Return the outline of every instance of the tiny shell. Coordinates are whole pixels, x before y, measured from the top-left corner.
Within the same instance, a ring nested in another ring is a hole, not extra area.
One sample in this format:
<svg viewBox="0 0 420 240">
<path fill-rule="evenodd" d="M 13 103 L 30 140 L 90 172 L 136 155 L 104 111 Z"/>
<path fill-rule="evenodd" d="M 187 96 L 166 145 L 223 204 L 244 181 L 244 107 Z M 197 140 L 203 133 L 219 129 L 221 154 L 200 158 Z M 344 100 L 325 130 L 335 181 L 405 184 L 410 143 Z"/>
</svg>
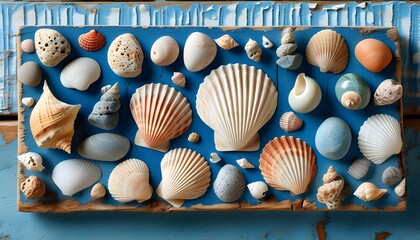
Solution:
<svg viewBox="0 0 420 240">
<path fill-rule="evenodd" d="M 118 81 L 111 88 L 111 85 L 108 85 L 102 88 L 101 91 L 103 94 L 100 99 L 94 106 L 92 111 L 88 117 L 88 123 L 93 126 L 97 127 L 101 129 L 108 130 L 115 128 L 118 124 L 119 118 L 119 114 L 118 112 L 121 106 Z"/>
<path fill-rule="evenodd" d="M 179 47 L 176 41 L 176 40 L 169 36 L 162 36 L 154 42 L 151 48 L 150 53 L 151 60 L 156 64 L 160 66 L 167 66 L 175 62 L 178 57 L 179 53 Z"/>
<path fill-rule="evenodd" d="M 394 189 L 395 193 L 400 197 L 404 196 L 406 191 L 406 179 L 404 178 Z"/>
<path fill-rule="evenodd" d="M 193 132 L 191 133 L 190 133 L 188 137 L 188 141 L 193 142 L 194 142 L 194 143 L 199 141 L 200 139 L 200 138 L 199 134 L 198 134 L 194 132 Z"/>
<path fill-rule="evenodd" d="M 130 143 L 128 139 L 121 135 L 113 133 L 100 133 L 91 136 L 87 138 L 80 143 L 78 147 L 78 153 L 85 158 L 90 159 L 104 161 L 116 161 L 122 158 L 126 155 L 130 148 Z"/>
<path fill-rule="evenodd" d="M 42 164 L 43 162 L 42 156 L 37 153 L 33 152 L 28 152 L 24 154 L 18 156 L 19 161 L 23 164 L 25 168 L 31 171 L 40 172 L 45 168 Z"/>
<path fill-rule="evenodd" d="M 171 78 L 172 82 L 176 85 L 181 87 L 185 87 L 186 81 L 185 77 L 182 73 L 178 72 L 174 72 L 172 77 Z"/>
<path fill-rule="evenodd" d="M 262 46 L 265 48 L 272 48 L 273 46 L 273 44 L 267 37 L 263 36 L 262 39 Z"/>
<path fill-rule="evenodd" d="M 396 102 L 397 101 L 402 97 L 403 91 L 402 85 L 396 81 L 391 79 L 387 79 L 382 82 L 378 87 L 375 92 L 374 97 L 374 102 L 375 106 L 378 106 L 389 105 Z"/>
<path fill-rule="evenodd" d="M 256 62 L 258 62 L 261 60 L 262 50 L 256 41 L 250 38 L 249 39 L 245 46 L 245 50 L 247 54 L 248 58 Z"/>
<path fill-rule="evenodd" d="M 350 110 L 360 110 L 366 107 L 370 100 L 371 95 L 369 87 L 362 77 L 355 73 L 347 73 L 339 78 L 335 86 L 335 93 L 338 100 L 344 107 Z"/>
<path fill-rule="evenodd" d="M 34 98 L 30 97 L 25 97 L 23 98 L 22 99 L 22 104 L 28 107 L 32 107 L 33 106 L 35 102 Z"/>
<path fill-rule="evenodd" d="M 386 189 L 381 189 L 372 183 L 368 182 L 364 182 L 358 187 L 354 193 L 355 196 L 364 201 L 368 201 L 377 200 L 383 196 L 387 191 Z"/>
<path fill-rule="evenodd" d="M 46 190 L 46 187 L 44 183 L 41 179 L 36 176 L 30 176 L 21 183 L 20 188 L 20 189 L 27 198 L 31 199 L 35 199 L 41 197 L 45 194 Z"/>
<path fill-rule="evenodd" d="M 279 122 L 280 126 L 284 131 L 288 132 L 292 132 L 297 130 L 300 129 L 303 124 L 303 121 L 298 117 L 297 117 L 295 113 L 290 111 L 291 112 L 285 112 L 281 117 Z"/>
<path fill-rule="evenodd" d="M 307 76 L 303 73 L 301 73 L 297 76 L 295 84 L 293 88 L 289 94 L 288 101 L 291 108 L 295 111 L 301 113 L 307 113 L 313 110 L 318 106 L 321 101 L 322 95 L 321 90 L 317 82 L 313 79 Z"/>
<path fill-rule="evenodd" d="M 230 164 L 225 164 L 220 170 L 213 184 L 213 188 L 215 193 L 218 198 L 224 202 L 233 202 L 238 200 L 242 195 L 245 189 L 246 185 L 245 179 L 242 172 L 236 167 Z"/>
<path fill-rule="evenodd" d="M 57 31 L 52 29 L 42 28 L 35 31 L 35 46 L 36 52 L 40 60 L 45 66 L 49 67 L 53 67 L 57 65 L 69 55 L 71 51 L 71 47 L 69 43 L 66 38 Z"/>
<path fill-rule="evenodd" d="M 191 72 L 197 72 L 207 67 L 214 59 L 217 53 L 217 47 L 213 39 L 212 39 L 207 35 L 203 33 L 199 32 L 192 32 L 188 37 L 185 43 L 183 56 L 184 60 L 184 64 L 187 69 Z"/>
<path fill-rule="evenodd" d="M 382 175 L 382 182 L 387 185 L 390 186 L 392 186 L 396 184 L 402 180 L 402 174 L 400 169 L 396 167 L 392 166 L 390 166 L 385 169 Z"/>
<path fill-rule="evenodd" d="M 364 177 L 368 172 L 371 162 L 365 158 L 359 158 L 361 159 L 357 159 L 354 161 L 353 162 L 349 168 L 348 173 L 353 177 L 356 179 L 360 179 Z"/>
<path fill-rule="evenodd" d="M 231 50 L 231 49 L 236 47 L 240 45 L 230 36 L 231 35 L 226 34 L 217 39 L 215 39 L 215 41 L 219 47 L 220 47 L 225 50 Z"/>
<path fill-rule="evenodd" d="M 97 199 L 104 197 L 106 194 L 106 190 L 103 184 L 99 183 L 96 183 L 92 188 L 91 192 L 90 194 L 92 198 Z"/>
<path fill-rule="evenodd" d="M 216 153 L 214 153 L 214 152 L 210 154 L 210 162 L 214 163 L 218 163 L 220 160 L 221 162 L 221 160 L 220 156 Z"/>
<path fill-rule="evenodd" d="M 370 71 L 375 73 L 379 72 L 389 65 L 392 59 L 392 53 L 389 47 L 380 41 L 375 39 L 369 38 L 370 39 L 365 39 L 361 41 L 356 45 L 355 50 L 355 55 L 357 59 L 364 67 Z"/>
<path fill-rule="evenodd" d="M 37 63 L 32 61 L 28 61 L 21 65 L 18 70 L 18 78 L 20 82 L 28 86 L 34 87 L 38 85 L 41 81 L 42 76 L 42 72 L 40 67 Z"/>
<path fill-rule="evenodd" d="M 343 120 L 337 117 L 330 117 L 321 124 L 316 132 L 315 139 L 315 143 L 316 147 L 320 154 L 329 159 L 334 160 L 338 160 L 342 158 L 346 155 L 350 148 L 351 142 L 352 137 L 350 128 L 347 123 Z"/>
<path fill-rule="evenodd" d="M 103 34 L 95 30 L 91 30 L 87 33 L 83 34 L 79 36 L 78 41 L 80 47 L 88 51 L 96 51 L 100 49 L 104 46 L 105 42 L 105 38 Z"/>
<path fill-rule="evenodd" d="M 333 209 L 338 207 L 345 196 L 343 189 L 344 189 L 344 179 L 340 176 L 337 173 L 333 166 L 330 166 L 326 174 L 324 174 L 323 179 L 324 184 L 318 188 L 317 198 L 319 202 L 326 204 L 328 209 Z"/>
<path fill-rule="evenodd" d="M 66 65 L 62 70 L 60 76 L 60 80 L 64 87 L 74 89 L 76 89 L 80 91 L 84 91 L 88 89 L 91 84 L 98 80 L 101 74 L 101 69 L 99 64 L 94 59 L 86 57 L 82 57 L 73 60 Z"/>
<path fill-rule="evenodd" d="M 257 181 L 248 184 L 247 187 L 254 198 L 259 200 L 264 198 L 266 195 L 267 190 L 268 192 L 268 187 L 266 183 L 262 181 Z"/>
<path fill-rule="evenodd" d="M 133 78 L 138 76 L 141 74 L 144 57 L 142 48 L 140 43 L 136 37 L 130 33 L 126 33 L 121 35 L 120 35 L 114 39 L 109 47 L 107 56 L 109 65 L 112 71 L 117 75 L 124 78 Z"/>
<path fill-rule="evenodd" d="M 26 39 L 21 42 L 21 48 L 23 52 L 28 53 L 33 53 L 35 50 L 35 45 L 33 40 L 31 39 Z"/>
<path fill-rule="evenodd" d="M 250 163 L 246 158 L 242 158 L 237 160 L 236 159 L 237 164 L 243 168 L 246 169 L 252 169 L 256 167 Z"/>
</svg>

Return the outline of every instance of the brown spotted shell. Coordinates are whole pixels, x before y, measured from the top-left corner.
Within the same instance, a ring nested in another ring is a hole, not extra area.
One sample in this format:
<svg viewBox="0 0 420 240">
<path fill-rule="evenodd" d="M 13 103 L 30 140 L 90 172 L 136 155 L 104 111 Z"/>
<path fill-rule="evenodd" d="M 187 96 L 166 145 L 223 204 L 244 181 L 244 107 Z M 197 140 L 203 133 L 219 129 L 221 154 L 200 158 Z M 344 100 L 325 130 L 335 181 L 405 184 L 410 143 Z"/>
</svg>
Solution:
<svg viewBox="0 0 420 240">
<path fill-rule="evenodd" d="M 104 35 L 99 32 L 98 32 L 95 30 L 90 30 L 89 32 L 84 34 L 80 35 L 78 41 L 80 46 L 84 49 L 88 51 L 96 51 L 100 49 L 104 46 L 105 42 L 105 38 Z"/>
<path fill-rule="evenodd" d="M 397 101 L 402 97 L 403 91 L 402 85 L 396 81 L 391 79 L 386 79 L 379 85 L 375 92 L 374 97 L 374 102 L 375 106 L 378 106 L 389 105 Z"/>
<path fill-rule="evenodd" d="M 288 132 L 292 132 L 297 130 L 302 126 L 303 122 L 300 118 L 295 115 L 295 113 L 290 111 L 291 112 L 285 112 L 280 119 L 280 123 L 279 121 L 280 126 L 284 131 Z"/>
</svg>

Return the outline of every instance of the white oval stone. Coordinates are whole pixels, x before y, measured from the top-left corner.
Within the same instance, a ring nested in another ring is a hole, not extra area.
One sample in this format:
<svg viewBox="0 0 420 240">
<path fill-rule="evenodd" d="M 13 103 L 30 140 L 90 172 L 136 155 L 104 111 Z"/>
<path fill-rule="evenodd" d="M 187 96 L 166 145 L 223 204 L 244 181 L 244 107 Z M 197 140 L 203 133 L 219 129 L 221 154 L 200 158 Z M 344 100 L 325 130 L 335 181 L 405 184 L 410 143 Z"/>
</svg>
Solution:
<svg viewBox="0 0 420 240">
<path fill-rule="evenodd" d="M 86 57 L 82 57 L 73 60 L 66 65 L 63 69 L 60 75 L 60 80 L 64 87 L 69 88 L 76 89 L 80 91 L 84 91 L 89 88 L 92 83 L 98 80 L 101 74 L 101 69 L 99 64 L 93 59 Z"/>
<path fill-rule="evenodd" d="M 22 104 L 23 104 L 28 107 L 32 107 L 35 102 L 34 98 L 30 97 L 25 97 L 23 98 L 22 99 Z"/>
<path fill-rule="evenodd" d="M 53 67 L 57 65 L 71 53 L 71 47 L 67 39 L 58 32 L 52 29 L 43 28 L 36 31 L 35 34 L 35 46 L 36 52 L 40 60 L 44 65 L 49 67 Z"/>
<path fill-rule="evenodd" d="M 99 133 L 91 136 L 87 138 L 79 145 L 78 149 L 78 153 L 83 157 L 89 159 L 104 161 L 116 161 L 120 159 L 126 155 L 130 147 L 130 143 L 128 139 L 121 135 L 116 134 L 112 133 Z"/>
<path fill-rule="evenodd" d="M 143 52 L 141 46 L 139 42 L 135 36 L 129 33 L 125 33 L 115 38 L 111 44 L 108 50 L 108 63 L 110 67 L 114 73 L 121 77 L 128 78 L 132 78 L 136 77 L 140 75 L 142 71 L 142 66 L 144 57 Z"/>
<path fill-rule="evenodd" d="M 163 36 L 161 37 L 155 41 L 151 48 L 151 51 L 150 56 L 152 61 L 156 64 L 160 66 L 166 66 L 171 64 L 177 60 L 179 53 L 179 47 L 176 41 L 172 37 L 168 36 Z"/>
<path fill-rule="evenodd" d="M 187 69 L 191 72 L 197 72 L 207 67 L 214 59 L 217 53 L 217 48 L 216 44 L 212 38 L 205 34 L 200 32 L 194 32 L 190 34 L 185 43 L 184 50 L 184 63 Z"/>
</svg>

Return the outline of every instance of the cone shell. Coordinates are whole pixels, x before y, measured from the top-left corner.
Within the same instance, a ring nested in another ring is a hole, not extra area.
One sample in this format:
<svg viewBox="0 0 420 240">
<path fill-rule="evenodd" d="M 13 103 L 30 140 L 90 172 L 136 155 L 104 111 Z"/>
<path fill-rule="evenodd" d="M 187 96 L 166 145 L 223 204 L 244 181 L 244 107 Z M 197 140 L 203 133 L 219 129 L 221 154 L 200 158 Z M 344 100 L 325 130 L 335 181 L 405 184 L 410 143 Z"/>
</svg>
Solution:
<svg viewBox="0 0 420 240">
<path fill-rule="evenodd" d="M 317 33 L 312 37 L 308 43 L 306 50 L 306 58 L 308 62 L 312 65 L 319 67 L 321 72 L 326 72 L 339 73 L 343 71 L 346 67 L 348 62 L 348 47 L 345 41 L 340 34 L 332 30 L 328 29 L 327 30 L 323 30 Z"/>
<path fill-rule="evenodd" d="M 316 174 L 316 157 L 311 147 L 307 146 L 306 142 L 300 140 L 299 138 L 282 136 L 282 137 L 271 140 L 264 148 L 260 157 L 260 165 L 259 167 L 265 180 L 269 185 L 278 190 L 286 190 L 290 191 L 292 195 L 297 195 L 306 192 L 308 186 Z"/>
<path fill-rule="evenodd" d="M 136 90 L 131 99 L 130 104 L 131 113 L 139 129 L 135 138 L 135 144 L 160 151 L 165 152 L 169 149 L 169 140 L 174 138 L 187 131 L 191 124 L 192 118 L 192 112 L 191 107 L 186 98 L 179 92 L 173 88 L 166 85 L 158 84 L 146 84 Z"/>
<path fill-rule="evenodd" d="M 230 36 L 231 35 L 226 34 L 217 39 L 215 39 L 216 44 L 220 47 L 225 50 L 229 50 L 238 46 L 240 45 Z"/>
<path fill-rule="evenodd" d="M 396 81 L 391 79 L 387 79 L 382 82 L 378 87 L 375 92 L 374 97 L 374 102 L 375 106 L 378 106 L 389 105 L 396 102 L 397 101 L 402 97 L 403 91 L 402 85 Z"/>
<path fill-rule="evenodd" d="M 216 132 L 214 136 L 217 151 L 254 151 L 259 149 L 259 138 L 258 131 L 272 116 L 276 108 L 278 95 L 277 90 L 270 78 L 262 71 L 251 66 L 236 64 L 228 64 L 212 71 L 205 79 L 199 88 L 197 96 L 196 106 L 198 114 L 203 121 Z"/>
<path fill-rule="evenodd" d="M 396 119 L 389 115 L 385 114 L 377 114 L 368 118 L 361 127 L 359 132 L 358 141 L 358 145 L 360 150 L 365 157 L 369 160 L 376 164 L 380 164 L 387 160 L 392 155 L 400 153 L 402 146 L 401 128 L 399 123 Z"/>
<path fill-rule="evenodd" d="M 46 82 L 45 81 L 43 89 L 44 90 L 38 102 L 35 106 L 30 117 L 30 126 L 32 134 L 38 146 L 42 148 L 54 148 L 61 149 L 68 153 L 71 153 L 71 143 L 74 132 L 74 122 L 81 105 L 72 105 L 62 102 L 55 97 L 50 90 Z"/>
<path fill-rule="evenodd" d="M 149 199 L 152 195 L 153 190 L 149 182 L 149 170 L 146 164 L 142 160 L 132 158 L 124 161 L 117 165 L 112 171 L 109 178 L 108 183 L 108 187 L 109 191 L 113 198 L 119 202 L 124 203 L 130 202 L 134 200 L 141 203 Z"/>
<path fill-rule="evenodd" d="M 368 160 L 364 158 L 360 158 L 362 159 L 357 159 L 353 162 L 349 168 L 348 173 L 353 177 L 356 179 L 360 179 L 364 177 L 368 172 L 371 162 Z"/>
<path fill-rule="evenodd" d="M 99 32 L 98 32 L 95 30 L 91 30 L 87 33 L 83 34 L 79 36 L 78 40 L 80 47 L 88 51 L 96 51 L 100 49 L 104 46 L 105 42 L 105 38 L 104 35 Z"/>
<path fill-rule="evenodd" d="M 292 112 L 285 112 L 280 119 L 280 126 L 284 131 L 288 132 L 292 132 L 297 130 L 302 127 L 303 121 Z"/>
<path fill-rule="evenodd" d="M 383 196 L 387 191 L 386 189 L 381 189 L 372 183 L 368 182 L 364 182 L 358 187 L 354 193 L 355 196 L 364 201 L 369 201 L 376 200 Z"/>
<path fill-rule="evenodd" d="M 192 150 L 183 148 L 183 149 L 180 148 L 169 151 L 163 158 L 161 164 L 162 179 L 156 191 L 159 197 L 163 198 L 175 207 L 180 207 L 184 202 L 184 200 L 193 199 L 197 198 L 205 194 L 210 184 L 210 178 L 211 172 L 206 160 L 198 153 Z"/>
</svg>

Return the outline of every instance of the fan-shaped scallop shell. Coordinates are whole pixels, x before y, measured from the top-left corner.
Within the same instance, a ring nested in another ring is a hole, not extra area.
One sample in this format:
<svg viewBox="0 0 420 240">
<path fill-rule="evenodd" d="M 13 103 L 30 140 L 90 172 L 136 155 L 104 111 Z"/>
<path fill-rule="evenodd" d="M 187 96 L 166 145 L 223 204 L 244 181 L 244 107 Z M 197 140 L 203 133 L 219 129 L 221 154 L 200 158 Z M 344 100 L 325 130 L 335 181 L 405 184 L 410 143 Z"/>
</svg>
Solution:
<svg viewBox="0 0 420 240">
<path fill-rule="evenodd" d="M 303 121 L 292 112 L 286 112 L 281 116 L 280 121 L 280 126 L 284 131 L 288 132 L 292 132 L 297 130 L 302 126 L 303 122 Z"/>
<path fill-rule="evenodd" d="M 135 200 L 140 203 L 145 201 L 149 199 L 152 195 L 153 190 L 149 182 L 149 170 L 146 164 L 141 160 L 132 158 L 124 161 L 117 165 L 112 171 L 109 178 L 108 183 L 108 188 L 110 193 L 114 199 L 122 203 L 126 203 Z"/>
<path fill-rule="evenodd" d="M 91 161 L 85 160 L 74 159 L 71 159 L 60 162 L 53 170 L 52 173 L 52 178 L 54 182 L 59 188 L 63 194 L 67 196 L 71 196 L 80 191 L 96 183 L 100 179 L 101 175 L 101 170 L 97 164 Z"/>
<path fill-rule="evenodd" d="M 326 72 L 339 73 L 343 71 L 346 67 L 348 62 L 348 47 L 345 41 L 340 34 L 330 29 L 326 29 L 321 31 L 317 33 L 312 37 L 308 43 L 306 50 L 306 58 L 308 62 L 312 65 L 319 67 L 321 72 Z"/>
<path fill-rule="evenodd" d="M 358 187 L 354 193 L 355 196 L 364 201 L 369 201 L 376 200 L 382 197 L 387 191 L 386 189 L 381 189 L 372 183 L 368 182 L 364 182 Z"/>
<path fill-rule="evenodd" d="M 95 30 L 91 30 L 87 33 L 83 34 L 79 36 L 78 40 L 80 47 L 88 51 L 96 51 L 100 49 L 104 46 L 105 42 L 105 38 L 104 35 L 99 32 L 98 32 Z"/>
<path fill-rule="evenodd" d="M 361 127 L 359 132 L 358 141 L 358 145 L 360 150 L 365 157 L 369 160 L 376 164 L 381 164 L 391 156 L 394 154 L 400 153 L 402 146 L 401 128 L 399 122 L 393 117 L 389 115 L 385 114 L 377 114 L 368 118 Z"/>
<path fill-rule="evenodd" d="M 368 172 L 371 162 L 368 160 L 364 158 L 359 158 L 361 159 L 357 159 L 354 161 L 353 162 L 349 168 L 348 173 L 353 177 L 356 179 L 360 179 L 364 177 Z"/>
<path fill-rule="evenodd" d="M 159 196 L 167 201 L 172 205 L 179 208 L 184 202 L 184 200 L 193 199 L 197 198 L 205 194 L 210 184 L 210 178 L 211 172 L 206 160 L 198 153 L 192 150 L 184 148 L 177 148 L 179 149 L 174 149 L 165 154 L 162 160 L 161 164 L 162 180 L 156 191 Z"/>
<path fill-rule="evenodd" d="M 283 136 L 279 138 L 275 138 L 266 144 L 260 157 L 260 165 L 259 167 L 265 180 L 269 185 L 278 190 L 286 190 L 290 191 L 292 195 L 297 195 L 306 192 L 308 186 L 316 174 L 316 157 L 311 147 L 310 147 L 303 141 L 298 138 Z"/>
<path fill-rule="evenodd" d="M 169 149 L 169 140 L 174 138 L 187 131 L 191 124 L 192 118 L 192 112 L 191 107 L 186 98 L 179 92 L 173 88 L 166 85 L 158 84 L 147 84 L 135 90 L 137 91 L 132 96 L 130 103 L 131 112 L 136 123 L 139 128 L 135 138 L 135 144 L 160 151 L 165 152 Z"/>
<path fill-rule="evenodd" d="M 270 78 L 262 71 L 251 66 L 236 64 L 230 64 L 220 67 L 214 70 L 208 75 L 200 86 L 198 91 L 196 105 L 198 114 L 205 123 L 215 131 L 214 136 L 217 151 L 254 151 L 259 149 L 259 138 L 258 131 L 272 116 L 276 108 L 278 95 L 277 90 Z"/>
<path fill-rule="evenodd" d="M 230 36 L 231 35 L 226 34 L 216 39 L 215 40 L 215 41 L 219 47 L 220 47 L 225 50 L 229 50 L 238 46 L 240 45 Z"/>
<path fill-rule="evenodd" d="M 56 148 L 61 149 L 68 153 L 71 153 L 71 143 L 74 132 L 74 122 L 81 105 L 71 105 L 58 100 L 51 92 L 46 82 L 45 81 L 43 89 L 44 90 L 38 102 L 35 106 L 30 117 L 30 126 L 32 134 L 38 146 L 42 148 Z"/>
</svg>

